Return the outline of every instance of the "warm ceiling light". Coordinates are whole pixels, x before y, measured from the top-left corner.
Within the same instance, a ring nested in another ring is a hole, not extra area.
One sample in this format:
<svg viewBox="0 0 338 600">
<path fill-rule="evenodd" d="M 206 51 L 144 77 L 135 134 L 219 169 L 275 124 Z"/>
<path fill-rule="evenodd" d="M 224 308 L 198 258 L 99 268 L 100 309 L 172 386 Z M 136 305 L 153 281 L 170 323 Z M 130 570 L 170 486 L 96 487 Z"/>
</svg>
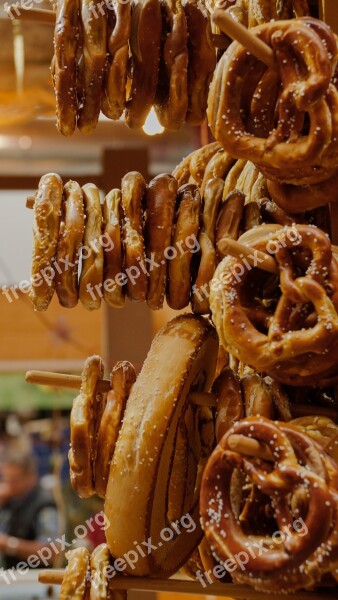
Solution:
<svg viewBox="0 0 338 600">
<path fill-rule="evenodd" d="M 153 107 L 152 107 L 150 111 L 143 127 L 143 130 L 147 135 L 152 136 L 157 135 L 163 133 L 165 129 L 164 128 L 159 122 L 155 111 Z"/>
</svg>

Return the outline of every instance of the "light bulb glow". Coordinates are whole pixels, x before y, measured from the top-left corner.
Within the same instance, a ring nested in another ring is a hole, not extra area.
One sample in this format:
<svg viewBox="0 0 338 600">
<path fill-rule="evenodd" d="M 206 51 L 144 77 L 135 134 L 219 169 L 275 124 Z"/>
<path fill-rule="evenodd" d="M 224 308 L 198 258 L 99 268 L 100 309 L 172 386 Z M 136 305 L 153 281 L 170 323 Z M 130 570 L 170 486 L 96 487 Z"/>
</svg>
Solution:
<svg viewBox="0 0 338 600">
<path fill-rule="evenodd" d="M 164 128 L 159 122 L 153 106 L 150 111 L 143 127 L 143 130 L 147 135 L 152 136 L 160 134 L 164 132 Z"/>
</svg>

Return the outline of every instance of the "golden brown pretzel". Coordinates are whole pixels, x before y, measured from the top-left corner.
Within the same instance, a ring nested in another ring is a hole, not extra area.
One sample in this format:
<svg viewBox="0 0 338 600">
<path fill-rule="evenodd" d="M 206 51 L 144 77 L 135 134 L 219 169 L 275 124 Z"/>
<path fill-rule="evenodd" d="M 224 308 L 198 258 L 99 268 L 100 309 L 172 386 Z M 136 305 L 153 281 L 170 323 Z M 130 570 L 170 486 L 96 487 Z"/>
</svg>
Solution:
<svg viewBox="0 0 338 600">
<path fill-rule="evenodd" d="M 238 180 L 244 169 L 247 163 L 247 160 L 237 160 L 228 173 L 225 179 L 225 183 L 224 187 L 223 198 L 225 200 L 231 192 L 237 189 L 237 184 Z"/>
<path fill-rule="evenodd" d="M 137 172 L 129 172 L 122 178 L 122 204 L 124 220 L 123 225 L 124 257 L 125 271 L 127 278 L 127 292 L 129 299 L 138 302 L 145 301 L 147 293 L 148 281 L 145 259 L 145 252 L 143 234 L 143 205 L 146 189 L 146 184 L 141 174 Z"/>
<path fill-rule="evenodd" d="M 321 448 L 298 428 L 288 424 L 275 423 L 263 417 L 251 417 L 236 423 L 222 438 L 209 460 L 203 476 L 201 495 L 201 513 L 203 529 L 217 559 L 232 568 L 232 576 L 236 582 L 248 584 L 262 591 L 293 591 L 319 580 L 323 572 L 330 571 L 338 550 L 336 527 L 338 510 L 337 501 L 337 466 Z M 278 533 L 256 536 L 254 530 L 245 533 L 231 503 L 231 478 L 235 469 L 245 474 L 271 503 L 274 522 L 269 530 Z M 232 450 L 232 435 L 269 449 L 272 461 L 271 466 L 264 461 L 250 458 L 250 449 L 246 452 Z M 301 490 L 306 492 L 307 510 L 299 521 L 290 508 L 290 502 Z M 264 551 L 254 553 L 255 543 L 259 538 Z"/>
<path fill-rule="evenodd" d="M 268 190 L 272 198 L 277 205 L 288 213 L 299 213 L 310 210 L 337 200 L 338 173 L 327 180 L 320 183 L 307 186 L 297 186 L 290 184 L 267 180 L 267 184 Z"/>
<path fill-rule="evenodd" d="M 211 159 L 221 147 L 218 142 L 213 142 L 213 143 L 203 146 L 193 153 L 191 157 L 190 166 L 190 174 L 194 179 L 197 185 L 201 186 L 202 184 L 205 171 L 207 165 Z"/>
<path fill-rule="evenodd" d="M 97 429 L 95 459 L 93 467 L 93 477 L 96 494 L 104 499 L 108 482 L 110 466 L 121 426 L 127 400 L 131 389 L 136 379 L 136 374 L 133 365 L 127 361 L 117 362 L 111 373 L 112 390 L 108 392 L 106 404 L 99 424 Z"/>
<path fill-rule="evenodd" d="M 123 266 L 123 256 L 121 222 L 121 191 L 118 189 L 113 189 L 106 195 L 102 209 L 103 215 L 103 236 L 105 243 L 103 254 L 104 262 L 104 270 L 103 274 L 104 288 L 103 292 L 105 301 L 111 306 L 116 308 L 123 307 L 125 303 L 125 286 L 123 282 L 122 270 Z"/>
<path fill-rule="evenodd" d="M 272 178 L 277 178 L 290 183 L 311 183 L 326 180 L 336 171 L 337 133 L 337 125 L 336 108 L 338 100 L 338 94 L 333 81 L 334 71 L 337 54 L 337 42 L 330 29 L 324 24 L 311 18 L 307 18 L 269 23 L 257 27 L 254 31 L 263 41 L 275 49 L 278 68 L 282 83 L 278 104 L 278 124 L 268 136 L 262 137 L 253 135 L 242 118 L 241 108 L 243 103 L 243 83 L 250 79 L 261 64 L 236 42 L 232 44 L 220 61 L 210 90 L 208 113 L 210 125 L 215 136 L 229 153 L 241 158 L 252 160 Z M 300 78 L 297 62 L 306 63 L 306 74 Z M 309 120 L 309 134 L 303 134 L 303 125 L 306 114 Z M 261 111 L 264 103 L 271 100 L 262 98 Z M 232 90 L 231 94 L 226 93 L 230 85 Z"/>
<path fill-rule="evenodd" d="M 243 393 L 245 405 L 245 413 L 246 417 L 253 416 L 262 416 L 272 419 L 274 414 L 272 399 L 268 388 L 263 379 L 256 373 L 250 373 L 241 378 L 240 382 Z"/>
<path fill-rule="evenodd" d="M 97 418 L 101 412 L 102 397 L 96 393 L 96 388 L 98 381 L 103 375 L 103 365 L 100 357 L 94 355 L 85 361 L 82 377 L 82 382 L 80 391 L 78 395 L 74 400 L 71 413 L 71 448 L 69 452 L 70 476 L 71 482 L 74 489 L 79 496 L 83 498 L 91 496 L 95 493 L 92 462 L 95 457 L 96 434 L 97 426 Z"/>
<path fill-rule="evenodd" d="M 187 123 L 194 125 L 198 125 L 205 119 L 207 104 L 207 100 L 209 87 L 216 64 L 216 54 L 214 46 L 212 42 L 210 18 L 208 12 L 202 2 L 198 0 L 184 0 L 183 3 L 184 12 L 186 17 L 189 36 L 188 41 L 189 56 L 188 67 L 188 94 L 189 104 L 186 119 Z"/>
<path fill-rule="evenodd" d="M 172 176 L 168 174 L 164 174 L 156 176 L 149 184 L 146 191 L 146 208 L 145 237 L 146 253 L 149 267 L 148 268 L 149 279 L 147 297 L 147 302 L 149 307 L 154 310 L 162 308 L 165 295 L 168 269 L 167 262 L 168 255 L 167 250 L 171 243 L 174 215 L 178 185 L 176 179 Z"/>
<path fill-rule="evenodd" d="M 66 555 L 68 562 L 63 578 L 59 596 L 60 600 L 85 600 L 87 584 L 87 578 L 89 570 L 90 560 L 90 554 L 87 548 L 83 547 L 79 547 L 69 551 Z"/>
<path fill-rule="evenodd" d="M 261 286 L 259 271 L 255 271 L 247 262 L 240 259 L 226 257 L 217 268 L 210 287 L 210 304 L 214 320 L 222 345 L 244 363 L 269 374 L 278 381 L 294 385 L 317 384 L 332 381 L 337 377 L 334 357 L 338 347 L 338 331 L 337 264 L 332 255 L 331 245 L 327 236 L 316 227 L 305 225 L 295 225 L 291 228 L 275 229 L 275 234 L 257 237 L 257 243 L 251 243 L 252 250 L 260 250 L 272 254 L 277 261 L 280 280 L 280 291 L 276 290 L 275 303 L 269 308 L 255 300 L 255 285 Z M 299 278 L 295 270 L 295 264 L 302 265 Z M 304 252 L 309 252 L 313 259 L 305 258 Z"/>
<path fill-rule="evenodd" d="M 239 235 L 239 230 L 243 213 L 245 198 L 243 193 L 236 189 L 230 193 L 229 193 L 221 207 L 218 217 L 216 227 L 216 247 L 218 260 L 221 260 L 224 256 L 221 245 L 223 238 L 237 239 Z"/>
<path fill-rule="evenodd" d="M 75 131 L 77 119 L 77 95 L 76 91 L 77 71 L 77 57 L 79 38 L 79 0 L 60 0 L 57 4 L 57 8 L 56 23 L 54 35 L 54 55 L 51 67 L 56 103 L 57 127 L 62 134 L 66 136 L 72 135 Z"/>
<path fill-rule="evenodd" d="M 107 571 L 110 564 L 110 553 L 107 544 L 103 543 L 95 547 L 90 557 L 90 591 L 89 600 L 109 600 L 110 596 L 110 592 L 108 588 L 108 584 Z"/>
<path fill-rule="evenodd" d="M 99 191 L 96 185 L 89 183 L 82 187 L 86 218 L 84 236 L 84 246 L 81 251 L 82 259 L 82 265 L 80 277 L 79 292 L 79 296 L 82 303 L 86 309 L 91 310 L 100 308 L 103 292 L 102 288 L 103 280 L 103 250 L 101 238 L 102 226 L 102 214 Z"/>
<path fill-rule="evenodd" d="M 174 221 L 174 229 L 172 245 L 175 250 L 173 253 L 173 258 L 169 261 L 168 274 L 167 302 L 170 307 L 177 310 L 185 308 L 189 304 L 191 288 L 192 272 L 192 263 L 194 254 L 198 248 L 198 235 L 200 223 L 200 219 L 201 199 L 198 187 L 192 184 L 187 184 L 178 190 L 176 215 Z"/>
<path fill-rule="evenodd" d="M 219 149 L 216 153 L 210 160 L 206 166 L 203 179 L 201 186 L 201 194 L 203 197 L 207 183 L 209 179 L 218 178 L 225 180 L 230 170 L 236 161 L 226 152 L 222 149 Z"/>
<path fill-rule="evenodd" d="M 103 89 L 106 63 L 107 41 L 107 10 L 102 7 L 100 0 L 81 0 L 80 13 L 82 32 L 82 38 L 83 44 L 79 75 L 80 75 L 80 93 L 78 113 L 78 127 L 82 133 L 87 134 L 91 133 L 95 128 L 98 121 L 103 93 Z"/>
<path fill-rule="evenodd" d="M 201 256 L 196 279 L 192 288 L 191 301 L 192 311 L 196 314 L 207 314 L 209 311 L 209 284 L 212 278 L 217 264 L 215 244 L 216 222 L 220 204 L 222 199 L 223 189 L 224 183 L 222 179 L 214 178 L 207 181 L 204 192 L 201 231 L 198 239 L 200 247 L 200 252 Z"/>
<path fill-rule="evenodd" d="M 120 118 L 125 108 L 126 99 L 127 72 L 129 52 L 129 40 L 131 33 L 131 2 L 122 2 L 118 0 L 110 0 L 108 14 L 108 63 L 106 69 L 104 91 L 101 107 L 103 113 L 109 118 L 116 120 Z"/>
<path fill-rule="evenodd" d="M 338 427 L 330 418 L 315 416 L 317 417 L 308 416 L 306 417 L 302 417 L 292 420 L 291 424 L 301 428 L 308 436 L 312 438 L 323 447 L 328 454 L 338 463 Z"/>
<path fill-rule="evenodd" d="M 132 6 L 132 19 L 130 44 L 132 59 L 132 71 L 130 95 L 127 101 L 125 117 L 127 125 L 132 128 L 142 127 L 155 98 L 157 84 L 160 55 L 160 46 L 162 30 L 162 22 L 160 4 L 159 0 L 136 0 Z"/>
<path fill-rule="evenodd" d="M 56 174 L 51 173 L 43 176 L 40 180 L 38 190 L 35 195 L 33 228 L 34 242 L 32 259 L 31 278 L 31 287 L 29 296 L 33 304 L 34 310 L 43 311 L 47 309 L 53 295 L 55 287 L 55 270 L 52 264 L 56 254 L 59 231 L 63 186 L 61 178 Z"/>
<path fill-rule="evenodd" d="M 161 4 L 162 16 L 162 49 L 159 70 L 159 76 L 155 104 L 155 110 L 160 123 L 165 128 L 171 130 L 179 129 L 182 125 L 185 119 L 188 107 L 188 82 L 187 78 L 188 58 L 188 36 L 187 23 L 183 8 L 180 0 L 162 0 Z"/>
<path fill-rule="evenodd" d="M 168 489 L 174 454 L 177 430 L 187 408 L 187 397 L 191 389 L 205 391 L 210 389 L 216 365 L 218 345 L 214 330 L 205 319 L 191 315 L 181 315 L 165 326 L 156 336 L 129 398 L 111 466 L 104 511 L 110 522 L 105 534 L 112 556 L 121 556 L 134 546 L 133 541 L 140 543 L 150 538 L 156 547 L 150 555 L 140 556 L 132 569 L 129 565 L 126 570 L 129 574 L 142 576 L 149 574 L 164 576 L 173 573 L 184 563 L 202 537 L 198 522 L 198 491 L 187 511 L 196 525 L 190 532 L 181 529 L 180 536 L 174 533 L 172 539 L 158 547 L 161 531 L 168 526 L 167 513 Z M 130 501 L 133 497 L 133 511 L 130 511 Z"/>
<path fill-rule="evenodd" d="M 78 303 L 79 293 L 78 276 L 80 249 L 83 240 L 84 230 L 84 219 L 83 196 L 81 188 L 77 182 L 73 181 L 69 181 L 64 187 L 64 197 L 56 258 L 56 262 L 61 270 L 56 272 L 56 291 L 60 304 L 65 307 L 72 308 Z"/>
<path fill-rule="evenodd" d="M 225 367 L 214 382 L 212 388 L 212 393 L 216 395 L 217 400 L 216 417 L 216 422 L 215 426 L 216 432 L 216 439 L 218 443 L 225 433 L 232 427 L 234 423 L 243 418 L 245 413 L 240 382 L 234 371 L 228 367 Z"/>
</svg>

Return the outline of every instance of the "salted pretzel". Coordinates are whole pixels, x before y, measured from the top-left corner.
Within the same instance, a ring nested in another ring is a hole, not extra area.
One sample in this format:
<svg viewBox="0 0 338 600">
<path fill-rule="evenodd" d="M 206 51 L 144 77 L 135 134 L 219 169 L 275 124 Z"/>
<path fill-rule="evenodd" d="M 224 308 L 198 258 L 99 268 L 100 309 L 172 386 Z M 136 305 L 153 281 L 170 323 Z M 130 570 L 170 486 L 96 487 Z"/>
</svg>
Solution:
<svg viewBox="0 0 338 600">
<path fill-rule="evenodd" d="M 130 394 L 111 466 L 105 504 L 105 512 L 110 522 L 105 534 L 112 556 L 121 556 L 132 547 L 135 540 L 139 542 L 151 538 L 154 545 L 158 545 L 161 530 L 167 526 L 167 492 L 170 480 L 175 447 L 176 434 L 182 419 L 186 416 L 187 403 L 186 399 L 190 389 L 206 390 L 210 388 L 216 365 L 218 345 L 214 330 L 205 319 L 191 315 L 182 315 L 167 324 L 154 339 L 150 351 Z M 189 533 L 182 530 L 169 541 L 152 551 L 150 556 L 140 556 L 133 570 L 127 567 L 126 572 L 135 575 L 147 575 L 168 576 L 184 564 L 201 538 L 201 531 L 198 524 L 198 491 L 191 481 L 186 483 L 189 494 L 185 493 L 185 512 L 189 512 L 197 528 Z M 133 511 L 130 511 L 130 498 L 133 498 Z"/>
<path fill-rule="evenodd" d="M 95 493 L 93 468 L 92 465 L 95 454 L 95 446 L 97 423 L 97 418 L 101 414 L 103 407 L 103 397 L 95 391 L 98 381 L 103 375 L 103 365 L 99 356 L 94 355 L 86 360 L 82 375 L 82 382 L 80 391 L 73 403 L 70 420 L 71 426 L 71 448 L 69 452 L 70 476 L 71 482 L 74 489 L 79 496 L 83 498 L 89 497 Z"/>
<path fill-rule="evenodd" d="M 80 276 L 79 291 L 79 296 L 82 303 L 86 309 L 91 310 L 100 308 L 103 292 L 102 288 L 103 280 L 103 247 L 100 241 L 102 229 L 102 214 L 99 191 L 96 185 L 89 183 L 82 187 L 86 218 L 83 242 L 85 247 L 81 250 L 82 262 L 82 267 Z"/>
<path fill-rule="evenodd" d="M 267 186 L 271 197 L 276 204 L 278 206 L 288 213 L 299 213 L 313 209 L 337 200 L 338 173 L 332 177 L 320 183 L 307 186 L 297 186 L 285 183 L 280 183 L 276 181 L 267 180 Z"/>
<path fill-rule="evenodd" d="M 79 0 L 60 0 L 57 4 L 56 24 L 54 35 L 54 55 L 51 66 L 52 75 L 56 101 L 56 106 L 57 126 L 60 132 L 66 136 L 72 135 L 75 131 L 77 120 L 77 59 L 79 40 Z"/>
<path fill-rule="evenodd" d="M 116 120 L 120 118 L 125 108 L 128 67 L 129 49 L 129 41 L 131 33 L 131 3 L 117 0 L 110 0 L 108 14 L 108 63 L 106 67 L 104 90 L 101 106 L 102 112 L 109 118 Z"/>
<path fill-rule="evenodd" d="M 127 294 L 130 300 L 137 302 L 146 301 L 148 283 L 147 278 L 147 273 L 145 261 L 145 253 L 143 231 L 143 204 L 146 191 L 146 184 L 142 175 L 137 172 L 129 172 L 123 177 L 121 187 L 122 193 L 123 227 L 124 260 L 125 268 L 125 272 L 129 272 L 134 278 L 127 277 Z"/>
<path fill-rule="evenodd" d="M 326 452 L 338 463 L 338 426 L 330 419 L 326 417 L 312 416 L 307 416 L 305 417 L 301 417 L 292 420 L 291 424 L 301 428 L 308 436 L 312 438 L 325 449 Z"/>
<path fill-rule="evenodd" d="M 110 564 L 110 553 L 107 544 L 102 543 L 94 549 L 90 556 L 90 591 L 89 600 L 108 600 L 110 597 L 110 592 L 108 589 L 108 585 L 107 570 Z"/>
<path fill-rule="evenodd" d="M 189 304 L 190 298 L 192 274 L 192 263 L 194 255 L 193 250 L 197 244 L 200 222 L 201 197 L 197 186 L 191 184 L 187 184 L 178 189 L 177 206 L 176 214 L 174 220 L 174 230 L 173 234 L 172 245 L 175 250 L 172 260 L 169 261 L 168 270 L 169 282 L 168 280 L 167 299 L 168 305 L 172 308 L 177 310 L 185 308 Z"/>
<path fill-rule="evenodd" d="M 192 309 L 195 314 L 207 314 L 209 311 L 209 284 L 213 276 L 216 267 L 217 261 L 215 246 L 215 240 L 216 222 L 220 203 L 222 198 L 224 183 L 222 179 L 214 178 L 207 181 L 204 192 L 201 231 L 198 239 L 200 247 L 200 261 L 196 278 L 192 288 L 191 301 Z"/>
<path fill-rule="evenodd" d="M 191 155 L 190 166 L 190 174 L 196 184 L 200 186 L 202 185 L 205 169 L 207 165 L 211 159 L 221 147 L 218 142 L 214 142 L 199 149 Z"/>
<path fill-rule="evenodd" d="M 31 273 L 31 287 L 29 295 L 35 310 L 42 311 L 46 310 L 52 298 L 55 288 L 55 270 L 52 264 L 56 257 L 63 190 L 63 186 L 61 178 L 56 174 L 51 173 L 43 176 L 40 180 L 38 189 L 35 195 L 34 208 L 33 233 L 34 239 Z"/>
<path fill-rule="evenodd" d="M 242 377 L 240 382 L 245 404 L 245 416 L 263 416 L 271 419 L 274 415 L 274 409 L 272 399 L 268 387 L 260 376 L 256 373 L 250 373 Z"/>
<path fill-rule="evenodd" d="M 79 547 L 67 552 L 66 556 L 68 563 L 64 575 L 60 591 L 60 600 L 85 600 L 86 596 L 87 582 L 87 576 L 89 571 L 90 561 L 90 554 L 87 548 L 83 547 Z"/>
<path fill-rule="evenodd" d="M 224 564 L 230 559 L 234 581 L 251 585 L 261 591 L 291 592 L 319 581 L 324 573 L 330 571 L 337 558 L 338 543 L 337 526 L 338 506 L 337 501 L 338 467 L 325 451 L 299 428 L 289 424 L 274 422 L 262 417 L 251 417 L 238 422 L 224 435 L 209 460 L 204 472 L 201 493 L 201 511 L 202 525 L 215 557 Z M 277 536 L 267 533 L 257 537 L 255 530 L 244 531 L 234 509 L 231 499 L 231 479 L 235 470 L 244 474 L 271 504 L 273 521 L 270 531 L 278 531 Z M 233 435 L 249 441 L 253 440 L 271 456 L 270 463 L 250 457 L 250 445 L 245 453 L 230 449 Z M 305 491 L 306 511 L 301 516 L 306 535 L 301 535 L 297 513 L 291 509 L 293 499 L 298 497 L 301 491 Z M 254 542 L 258 538 L 264 550 L 259 555 L 254 553 Z M 240 569 L 236 556 L 247 559 Z"/>
<path fill-rule="evenodd" d="M 188 107 L 188 80 L 187 76 L 188 66 L 188 37 L 187 22 L 183 8 L 180 0 L 164 0 L 161 2 L 162 20 L 162 48 L 159 72 L 159 76 L 155 102 L 155 110 L 159 121 L 164 128 L 171 130 L 175 130 L 180 128 L 185 120 Z"/>
<path fill-rule="evenodd" d="M 239 378 L 233 370 L 226 366 L 215 380 L 212 387 L 212 391 L 215 395 L 217 399 L 216 412 L 216 418 L 215 429 L 217 443 L 221 440 L 224 434 L 232 427 L 234 423 L 238 421 L 244 417 L 245 412 L 240 382 Z"/>
<path fill-rule="evenodd" d="M 104 270 L 103 275 L 104 285 L 104 289 L 103 293 L 105 301 L 111 306 L 116 308 L 123 307 L 125 303 L 125 287 L 123 284 L 123 279 L 121 275 L 123 266 L 123 257 L 121 217 L 121 199 L 122 197 L 120 189 L 114 189 L 109 192 L 105 198 L 102 209 L 103 217 L 103 235 L 108 243 L 103 252 L 104 258 Z"/>
<path fill-rule="evenodd" d="M 100 112 L 104 81 L 106 61 L 107 43 L 107 11 L 102 8 L 102 2 L 99 0 L 81 0 L 80 11 L 80 16 L 82 32 L 82 55 L 79 67 L 79 88 L 78 127 L 82 133 L 87 134 L 91 133 L 96 127 Z"/>
<path fill-rule="evenodd" d="M 244 194 L 236 189 L 229 194 L 222 205 L 217 219 L 216 228 L 216 234 L 215 238 L 216 242 L 216 250 L 219 261 L 223 258 L 223 253 L 221 247 L 222 238 L 227 238 L 238 239 L 240 227 L 244 207 L 245 199 Z"/>
<path fill-rule="evenodd" d="M 131 389 L 136 379 L 136 374 L 133 365 L 127 361 L 121 361 L 116 364 L 112 371 L 111 376 L 112 390 L 108 392 L 106 402 L 100 422 L 97 429 L 95 459 L 93 465 L 93 477 L 95 488 L 95 493 L 104 499 L 106 491 L 109 475 L 109 470 L 122 422 L 127 400 Z"/>
<path fill-rule="evenodd" d="M 154 310 L 162 308 L 165 296 L 168 270 L 167 259 L 167 250 L 171 243 L 173 225 L 178 185 L 176 179 L 172 176 L 165 173 L 154 178 L 149 184 L 146 191 L 146 205 L 145 238 L 146 252 L 149 263 L 148 274 L 149 272 L 149 279 L 147 295 L 147 302 L 149 307 Z"/>
<path fill-rule="evenodd" d="M 264 278 L 259 270 L 253 269 L 247 261 L 231 257 L 225 257 L 217 268 L 210 287 L 210 304 L 214 321 L 222 344 L 242 362 L 270 375 L 280 382 L 298 386 L 307 384 L 326 385 L 336 380 L 336 354 L 338 346 L 338 328 L 337 263 L 332 254 L 331 244 L 326 234 L 314 226 L 296 225 L 290 228 L 268 228 L 269 234 L 265 237 L 256 232 L 255 244 L 255 231 L 244 234 L 243 239 L 239 238 L 240 243 L 249 243 L 254 252 L 260 250 L 275 257 L 281 289 L 275 288 L 275 299 L 269 309 L 258 299 L 260 286 L 264 285 Z"/>
<path fill-rule="evenodd" d="M 64 196 L 56 258 L 56 262 L 60 268 L 56 273 L 56 291 L 60 304 L 65 307 L 72 308 L 78 303 L 79 294 L 78 277 L 78 267 L 80 254 L 80 250 L 84 234 L 84 220 L 83 193 L 81 188 L 77 182 L 70 181 L 65 184 L 63 192 Z"/>
<path fill-rule="evenodd" d="M 225 181 L 228 174 L 230 170 L 236 161 L 228 153 L 223 150 L 225 149 L 219 149 L 216 153 L 210 160 L 206 166 L 204 173 L 203 180 L 201 186 L 201 194 L 204 195 L 204 192 L 209 179 L 217 178 L 221 179 Z"/>
<path fill-rule="evenodd" d="M 188 42 L 189 57 L 188 66 L 188 110 L 186 116 L 186 122 L 192 125 L 199 125 L 204 119 L 206 114 L 208 91 L 216 64 L 216 54 L 211 35 L 211 29 L 210 18 L 204 4 L 199 0 L 182 0 L 183 7 L 187 23 L 189 37 Z"/>
<path fill-rule="evenodd" d="M 132 19 L 130 45 L 132 60 L 132 66 L 130 94 L 126 104 L 125 120 L 128 126 L 132 128 L 142 127 L 149 111 L 154 102 L 158 80 L 158 75 L 160 56 L 160 52 L 162 29 L 162 18 L 159 0 L 136 0 L 132 6 Z"/>
<path fill-rule="evenodd" d="M 247 92 L 247 88 L 254 90 L 266 74 L 267 68 L 236 42 L 231 45 L 218 64 L 210 91 L 208 112 L 209 122 L 216 138 L 229 153 L 239 158 L 251 160 L 271 179 L 277 179 L 287 183 L 310 184 L 327 180 L 335 174 L 338 146 L 336 141 L 338 129 L 337 109 L 338 95 L 334 81 L 337 47 L 336 39 L 328 26 L 310 17 L 300 19 L 272 22 L 254 28 L 253 33 L 276 51 L 276 61 L 281 82 L 278 100 L 277 126 L 272 121 L 268 124 L 263 103 L 271 102 L 270 95 L 261 94 L 260 109 L 265 121 L 262 125 L 270 132 L 264 136 L 254 133 L 247 124 L 250 120 L 250 97 Z M 303 129 L 307 118 L 309 122 L 308 133 Z M 305 62 L 306 68 L 302 77 L 300 68 Z M 230 85 L 232 92 L 227 94 Z"/>
</svg>

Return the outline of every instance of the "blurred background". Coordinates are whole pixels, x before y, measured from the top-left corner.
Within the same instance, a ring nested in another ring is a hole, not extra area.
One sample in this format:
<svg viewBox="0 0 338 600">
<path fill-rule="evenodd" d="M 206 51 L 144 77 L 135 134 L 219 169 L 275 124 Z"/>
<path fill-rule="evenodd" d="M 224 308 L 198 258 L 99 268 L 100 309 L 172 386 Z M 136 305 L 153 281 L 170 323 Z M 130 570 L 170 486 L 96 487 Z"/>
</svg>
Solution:
<svg viewBox="0 0 338 600">
<path fill-rule="evenodd" d="M 67 533 L 67 539 L 71 539 L 74 529 L 103 508 L 99 500 L 80 501 L 70 489 L 67 456 L 69 448 L 69 415 L 74 393 L 25 383 L 24 375 L 27 370 L 40 369 L 80 374 L 85 357 L 95 353 L 102 355 L 108 373 L 117 360 L 130 360 L 139 370 L 155 332 L 174 314 L 167 308 L 154 314 L 144 305 L 127 304 L 123 310 L 113 310 L 103 303 L 100 311 L 88 312 L 80 304 L 70 311 L 60 307 L 55 297 L 47 313 L 34 313 L 27 296 L 14 286 L 29 278 L 32 247 L 32 211 L 26 208 L 26 196 L 34 193 L 41 175 L 50 171 L 59 173 L 65 182 L 71 178 L 82 184 L 92 182 L 98 185 L 103 195 L 112 188 L 118 186 L 126 171 L 139 170 L 147 180 L 161 172 L 170 172 L 183 157 L 208 139 L 208 130 L 187 127 L 176 133 L 164 133 L 152 114 L 143 131 L 131 131 L 122 123 L 101 119 L 94 134 L 87 138 L 78 133 L 68 140 L 57 132 L 54 115 L 55 103 L 49 68 L 53 50 L 53 30 L 52 26 L 9 19 L 4 12 L 5 3 L 1 1 L 0 17 L 0 336 L 0 595 L 2 599 L 43 597 L 48 592 L 41 586 L 27 586 L 27 578 L 9 586 L 1 575 L 1 569 L 8 568 L 2 560 L 1 540 L 8 528 L 8 506 L 20 478 L 24 479 L 27 457 L 34 457 L 38 486 L 53 499 L 58 515 L 57 534 Z M 97 528 L 86 536 L 85 542 L 90 548 L 102 541 L 103 531 Z M 39 2 L 39 8 L 51 8 L 51 1 Z M 154 594 L 141 593 L 142 598 L 153 598 Z M 27 479 L 27 491 L 21 490 L 21 496 L 30 493 Z M 57 561 L 60 567 L 63 561 L 62 555 Z"/>
</svg>

